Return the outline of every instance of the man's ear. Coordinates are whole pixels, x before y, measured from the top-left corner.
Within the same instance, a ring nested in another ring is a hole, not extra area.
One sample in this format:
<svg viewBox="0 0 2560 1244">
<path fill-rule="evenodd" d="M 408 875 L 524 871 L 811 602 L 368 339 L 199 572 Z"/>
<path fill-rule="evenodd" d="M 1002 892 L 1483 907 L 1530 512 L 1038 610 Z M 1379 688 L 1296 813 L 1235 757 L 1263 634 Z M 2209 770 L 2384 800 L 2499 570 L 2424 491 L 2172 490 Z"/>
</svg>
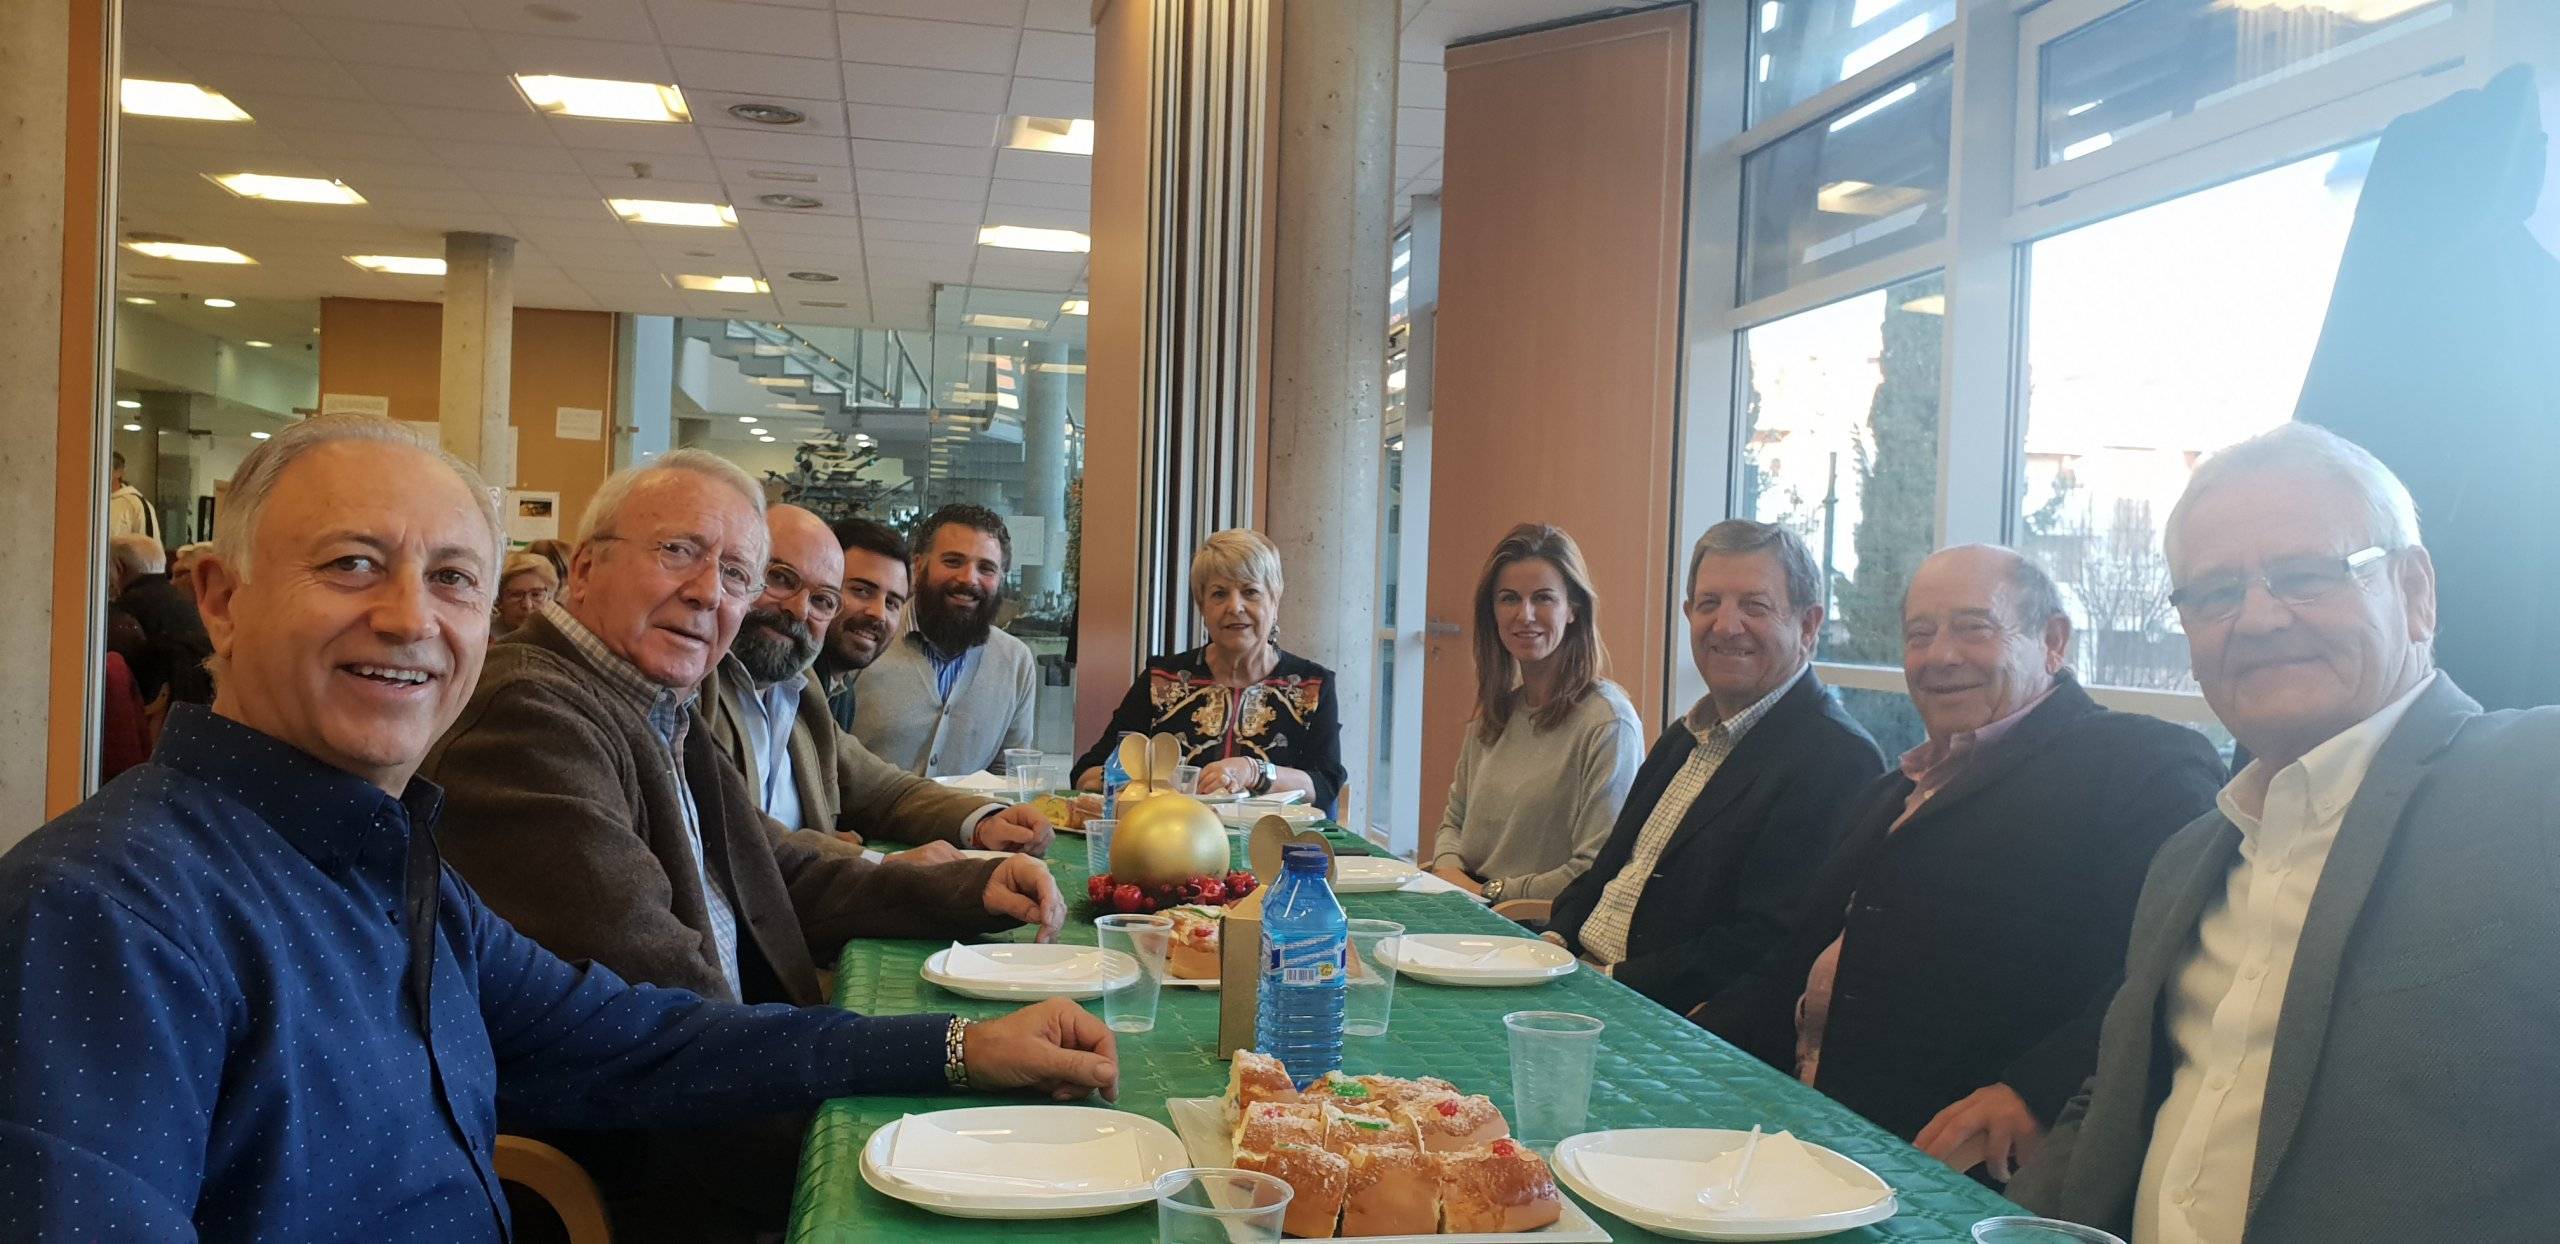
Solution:
<svg viewBox="0 0 2560 1244">
<path fill-rule="evenodd" d="M 2058 614 L 2047 620 L 2044 636 L 2047 673 L 2057 673 L 2067 664 L 2072 632 L 2072 623 L 2067 615 Z"/>
<path fill-rule="evenodd" d="M 2405 602 L 2410 639 L 2415 642 L 2431 642 L 2437 633 L 2437 606 L 2436 579 L 2431 557 L 2425 547 L 2413 545 L 2399 553 L 2395 576 Z"/>
<path fill-rule="evenodd" d="M 216 658 L 227 660 L 235 632 L 234 602 L 239 589 L 245 585 L 245 579 L 226 561 L 209 551 L 196 562 L 193 581 L 197 607 Z"/>
</svg>

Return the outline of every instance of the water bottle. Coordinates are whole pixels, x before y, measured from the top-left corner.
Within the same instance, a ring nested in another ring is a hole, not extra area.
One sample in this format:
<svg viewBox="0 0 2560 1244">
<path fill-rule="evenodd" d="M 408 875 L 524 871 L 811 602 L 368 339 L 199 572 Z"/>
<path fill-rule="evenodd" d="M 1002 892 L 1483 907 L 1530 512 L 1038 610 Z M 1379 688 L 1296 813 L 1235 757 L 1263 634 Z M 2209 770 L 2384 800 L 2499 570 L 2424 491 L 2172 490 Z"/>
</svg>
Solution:
<svg viewBox="0 0 2560 1244">
<path fill-rule="evenodd" d="M 1328 882 L 1328 856 L 1320 846 L 1293 843 L 1284 849 L 1284 872 L 1264 901 L 1256 1040 L 1258 1050 L 1281 1061 L 1300 1089 L 1341 1066 L 1347 995 L 1348 938 L 1346 917 Z"/>
<path fill-rule="evenodd" d="M 1121 761 L 1121 747 L 1116 744 L 1107 751 L 1103 774 L 1102 800 L 1105 818 L 1117 819 L 1119 812 L 1116 805 L 1119 792 L 1130 782 L 1130 775 Z M 1121 735 L 1121 741 L 1138 736 L 1137 732 L 1128 732 Z"/>
</svg>

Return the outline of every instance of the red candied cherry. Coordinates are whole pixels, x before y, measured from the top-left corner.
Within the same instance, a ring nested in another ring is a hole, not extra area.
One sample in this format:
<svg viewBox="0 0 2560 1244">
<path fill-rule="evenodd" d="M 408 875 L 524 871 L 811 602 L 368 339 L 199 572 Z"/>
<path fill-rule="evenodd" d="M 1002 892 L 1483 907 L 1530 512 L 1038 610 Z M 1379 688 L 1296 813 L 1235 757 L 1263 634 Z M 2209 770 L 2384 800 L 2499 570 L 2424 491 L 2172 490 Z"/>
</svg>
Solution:
<svg viewBox="0 0 2560 1244">
<path fill-rule="evenodd" d="M 1439 1114 L 1447 1118 L 1456 1118 L 1460 1113 L 1460 1108 L 1457 1102 L 1444 1100 L 1438 1103 L 1436 1108 Z"/>
<path fill-rule="evenodd" d="M 1490 1148 L 1498 1156 L 1506 1159 L 1515 1156 L 1517 1152 L 1517 1148 L 1513 1141 L 1506 1139 L 1494 1141 Z"/>
<path fill-rule="evenodd" d="M 1228 873 L 1225 879 L 1225 885 L 1230 895 L 1239 898 L 1249 894 L 1257 887 L 1258 881 L 1252 872 L 1238 870 Z"/>
<path fill-rule="evenodd" d="M 1110 877 L 1106 874 L 1088 878 L 1088 900 L 1099 904 L 1109 894 L 1112 884 Z"/>
<path fill-rule="evenodd" d="M 1203 878 L 1196 882 L 1196 900 L 1203 903 L 1214 904 L 1223 903 L 1228 897 L 1225 884 L 1216 878 Z"/>
<path fill-rule="evenodd" d="M 1123 913 L 1134 913 L 1142 910 L 1147 901 L 1145 894 L 1137 885 L 1124 883 L 1116 886 L 1112 891 L 1113 906 Z"/>
</svg>

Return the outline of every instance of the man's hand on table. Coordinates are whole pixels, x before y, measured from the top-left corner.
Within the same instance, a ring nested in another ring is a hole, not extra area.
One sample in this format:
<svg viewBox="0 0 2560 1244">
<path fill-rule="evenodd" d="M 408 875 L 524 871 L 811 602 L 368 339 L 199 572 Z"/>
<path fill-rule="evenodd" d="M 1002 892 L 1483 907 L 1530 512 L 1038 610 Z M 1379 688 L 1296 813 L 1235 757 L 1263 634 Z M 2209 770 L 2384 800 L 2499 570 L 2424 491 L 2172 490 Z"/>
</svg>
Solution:
<svg viewBox="0 0 2560 1244">
<path fill-rule="evenodd" d="M 2045 1130 L 2020 1096 L 2003 1082 L 1980 1089 L 1941 1111 L 1914 1139 L 1915 1146 L 1961 1173 L 1983 1164 L 1994 1180 L 2007 1183 L 2015 1168 L 2033 1160 L 2041 1148 Z"/>
<path fill-rule="evenodd" d="M 1073 1102 L 1098 1090 L 1106 1100 L 1116 1101 L 1119 1077 L 1114 1036 L 1101 1020 L 1070 1000 L 1052 997 L 1000 1018 L 969 1024 L 964 1031 L 963 1057 L 970 1086 L 982 1090 L 1031 1089 L 1060 1102 Z"/>
<path fill-rule="evenodd" d="M 1026 855 L 1012 855 L 1001 862 L 990 877 L 983 898 L 985 911 L 1038 927 L 1037 942 L 1053 942 L 1066 917 L 1065 901 L 1043 861 Z"/>
<path fill-rule="evenodd" d="M 1054 827 L 1047 817 L 1030 804 L 1018 804 L 989 814 L 980 820 L 975 831 L 976 846 L 980 849 L 1043 855 L 1054 837 Z"/>
</svg>

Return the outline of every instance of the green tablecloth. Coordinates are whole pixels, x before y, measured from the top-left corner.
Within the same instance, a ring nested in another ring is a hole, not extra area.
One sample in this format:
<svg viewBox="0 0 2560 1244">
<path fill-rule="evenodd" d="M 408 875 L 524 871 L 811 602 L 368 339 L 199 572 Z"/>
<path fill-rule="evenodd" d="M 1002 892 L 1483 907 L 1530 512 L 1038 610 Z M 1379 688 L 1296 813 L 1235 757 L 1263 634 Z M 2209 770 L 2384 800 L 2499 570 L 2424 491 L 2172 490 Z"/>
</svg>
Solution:
<svg viewBox="0 0 2560 1244">
<path fill-rule="evenodd" d="M 1683 1018 L 1593 971 L 1528 988 L 1470 989 L 1399 980 L 1388 1034 L 1345 1041 L 1348 1072 L 1441 1076 L 1511 1109 L 1507 1040 L 1499 1019 L 1513 1010 L 1556 1008 L 1606 1020 L 1589 1119 L 1592 1130 L 1641 1127 L 1783 1127 L 1865 1163 L 1900 1192 L 1900 1213 L 1884 1223 L 1831 1237 L 1846 1244 L 1880 1241 L 1967 1242 L 1970 1223 L 2016 1208 L 1820 1095 L 1703 1032 Z M 1147 1206 L 1101 1218 L 999 1223 L 941 1217 L 878 1194 L 863 1183 L 857 1169 L 860 1149 L 874 1129 L 907 1113 L 992 1102 L 995 1098 L 871 1098 L 834 1099 L 821 1108 L 804 1149 L 790 1236 L 794 1242 L 907 1240 L 1152 1241 L 1156 1222 Z M 1166 989 L 1154 1032 L 1120 1035 L 1121 1107 L 1169 1124 L 1166 1099 L 1220 1095 L 1228 1072 L 1216 1053 L 1217 996 L 1191 989 Z M 1003 1014 L 1013 1007 L 961 998 L 921 981 L 920 968 L 936 943 L 861 940 L 846 947 L 835 980 L 835 1003 L 867 1013 L 953 1012 L 978 1018 Z M 1349 915 L 1399 920 L 1414 932 L 1517 932 L 1517 928 L 1462 895 L 1343 895 Z M 1049 862 L 1073 909 L 1081 909 L 1086 879 L 1083 838 L 1062 834 Z M 1593 1208 L 1592 1213 L 1619 1242 L 1663 1239 Z M 1092 943 L 1091 922 L 1072 918 L 1061 940 Z M 1366 845 L 1336 833 L 1339 847 L 1365 852 Z"/>
</svg>

